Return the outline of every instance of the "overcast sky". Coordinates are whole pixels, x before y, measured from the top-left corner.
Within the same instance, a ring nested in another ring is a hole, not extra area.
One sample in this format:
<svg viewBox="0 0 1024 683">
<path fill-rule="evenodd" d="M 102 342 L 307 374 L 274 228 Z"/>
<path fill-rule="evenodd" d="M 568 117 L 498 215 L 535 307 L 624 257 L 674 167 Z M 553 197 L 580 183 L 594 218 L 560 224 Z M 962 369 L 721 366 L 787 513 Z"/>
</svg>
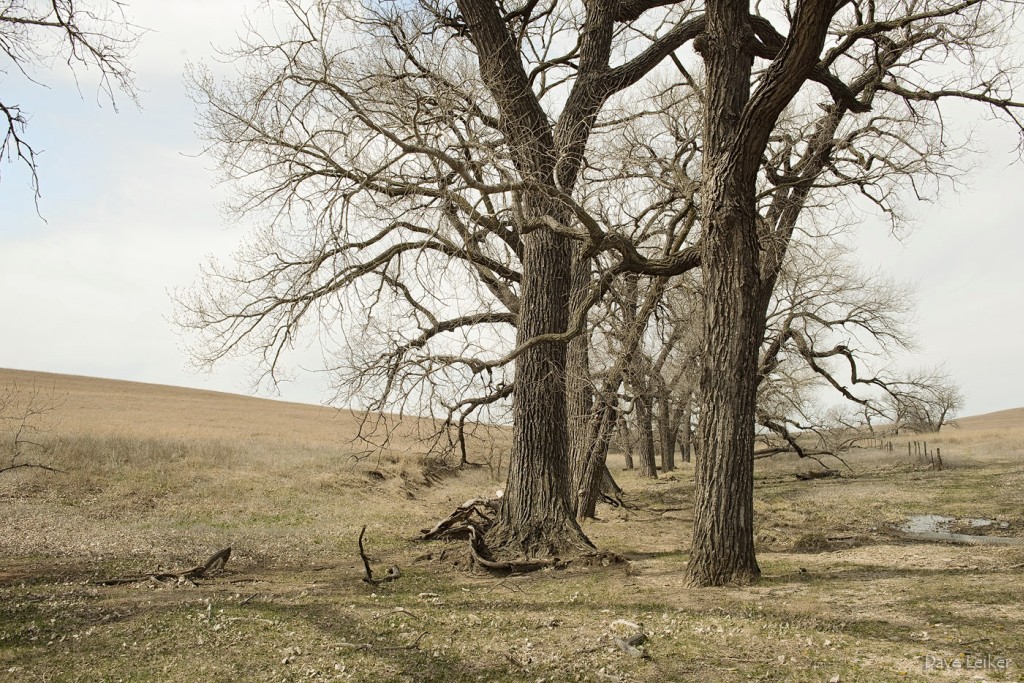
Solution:
<svg viewBox="0 0 1024 683">
<path fill-rule="evenodd" d="M 230 46 L 241 27 L 243 10 L 257 1 L 130 0 L 130 11 L 137 24 L 148 28 L 133 61 L 140 91 L 140 109 L 123 99 L 118 113 L 99 97 L 89 73 L 81 73 L 78 87 L 68 73 L 39 74 L 51 88 L 24 83 L 9 73 L 0 73 L 1 101 L 20 104 L 32 116 L 27 136 L 42 153 L 38 159 L 42 194 L 37 215 L 27 172 L 3 160 L 0 176 L 0 367 L 78 374 L 240 392 L 250 388 L 249 376 L 240 365 L 224 366 L 210 375 L 190 372 L 176 331 L 168 322 L 173 308 L 167 291 L 191 284 L 207 254 L 227 256 L 245 235 L 244 227 L 227 223 L 217 209 L 222 192 L 194 134 L 195 110 L 186 96 L 181 73 L 187 60 L 210 61 L 214 45 Z M 908 210 L 916 218 L 917 230 L 899 243 L 880 222 L 867 221 L 858 231 L 859 256 L 868 268 L 878 266 L 917 285 L 920 354 L 906 363 L 916 366 L 943 364 L 961 382 L 968 399 L 966 415 L 1024 406 L 1024 362 L 1019 354 L 1024 332 L 1021 310 L 1024 292 L 1024 167 L 1011 152 L 1017 138 L 1001 127 L 979 122 L 975 139 L 982 150 L 966 191 L 945 194 L 938 205 L 909 205 Z M 312 373 L 298 373 L 294 381 L 280 389 L 282 398 L 316 403 L 325 396 L 324 382 Z"/>
</svg>

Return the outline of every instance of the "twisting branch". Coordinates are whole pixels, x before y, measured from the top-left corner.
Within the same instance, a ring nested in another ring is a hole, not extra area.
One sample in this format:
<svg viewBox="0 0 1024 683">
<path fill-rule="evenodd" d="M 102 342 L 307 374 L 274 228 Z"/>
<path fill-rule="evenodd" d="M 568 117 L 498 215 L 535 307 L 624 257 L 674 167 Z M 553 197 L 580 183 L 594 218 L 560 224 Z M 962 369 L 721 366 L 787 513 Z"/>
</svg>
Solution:
<svg viewBox="0 0 1024 683">
<path fill-rule="evenodd" d="M 365 552 L 363 544 L 363 539 L 366 529 L 366 524 L 361 529 L 358 539 L 358 543 L 359 553 L 364 565 L 365 575 L 362 581 L 372 585 L 379 585 L 400 578 L 400 571 L 397 565 L 390 566 L 386 571 L 385 576 L 378 578 L 374 578 L 371 569 L 369 559 Z"/>
</svg>

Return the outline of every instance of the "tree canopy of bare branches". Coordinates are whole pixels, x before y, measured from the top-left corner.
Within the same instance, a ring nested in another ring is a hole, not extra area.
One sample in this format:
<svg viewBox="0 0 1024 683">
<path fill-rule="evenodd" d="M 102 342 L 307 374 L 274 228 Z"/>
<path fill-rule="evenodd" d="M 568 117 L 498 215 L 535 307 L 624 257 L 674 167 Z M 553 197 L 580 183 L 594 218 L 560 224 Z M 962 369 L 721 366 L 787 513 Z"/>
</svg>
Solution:
<svg viewBox="0 0 1024 683">
<path fill-rule="evenodd" d="M 117 0 L 94 2 L 87 0 L 0 0 L 0 50 L 6 59 L 0 67 L 0 72 L 9 78 L 12 74 L 30 82 L 38 83 L 39 73 L 51 67 L 55 59 L 63 61 L 72 72 L 83 72 L 97 77 L 99 92 L 115 106 L 117 90 L 133 101 L 136 97 L 133 75 L 129 60 L 141 32 L 125 17 L 125 4 Z M 0 160 L 18 160 L 28 169 L 34 194 L 39 198 L 38 153 L 27 135 L 28 113 L 21 104 L 10 100 L 0 92 L 0 113 L 4 117 L 0 126 Z"/>
<path fill-rule="evenodd" d="M 279 5 L 288 17 L 272 36 L 251 35 L 234 54 L 242 76 L 220 83 L 199 67 L 191 77 L 211 149 L 237 190 L 236 210 L 262 224 L 229 267 L 212 264 L 197 291 L 182 296 L 181 323 L 199 334 L 198 360 L 212 363 L 231 353 L 255 353 L 271 378 L 304 329 L 336 343 L 339 385 L 379 408 L 407 401 L 444 407 L 450 417 L 511 397 L 514 443 L 506 497 L 488 540 L 497 550 L 534 557 L 572 552 L 589 546 L 572 513 L 570 475 L 569 421 L 590 399 L 568 378 L 586 376 L 586 347 L 569 342 L 588 329 L 588 313 L 626 273 L 672 279 L 699 266 L 702 304 L 697 397 L 702 454 L 698 461 L 691 580 L 700 586 L 751 580 L 759 574 L 753 547 L 753 450 L 759 386 L 793 353 L 826 382 L 845 360 L 859 383 L 850 355 L 827 332 L 854 326 L 885 336 L 887 321 L 863 309 L 855 292 L 837 291 L 833 309 L 787 313 L 787 285 L 786 264 L 799 264 L 798 246 L 828 235 L 838 206 L 872 207 L 900 223 L 903 192 L 930 195 L 956 178 L 959 141 L 945 127 L 942 108 L 951 100 L 977 104 L 1022 130 L 1008 30 L 1015 18 L 1014 5 L 992 0 L 859 2 L 709 0 L 705 2 L 528 2 L 515 8 L 494 0 L 458 0 L 454 6 L 425 0 L 408 6 L 285 0 Z"/>
</svg>

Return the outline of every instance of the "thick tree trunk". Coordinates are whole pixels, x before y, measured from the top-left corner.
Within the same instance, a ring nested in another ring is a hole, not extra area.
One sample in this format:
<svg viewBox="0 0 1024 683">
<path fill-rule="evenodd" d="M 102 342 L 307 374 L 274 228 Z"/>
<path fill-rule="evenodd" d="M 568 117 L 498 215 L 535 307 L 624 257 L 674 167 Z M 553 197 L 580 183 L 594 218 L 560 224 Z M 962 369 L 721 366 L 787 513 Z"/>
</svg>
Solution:
<svg viewBox="0 0 1024 683">
<path fill-rule="evenodd" d="M 705 141 L 701 214 L 703 230 L 702 273 L 704 281 L 705 342 L 699 387 L 701 406 L 699 433 L 701 452 L 695 467 L 695 504 L 692 548 L 687 577 L 692 586 L 710 586 L 753 581 L 760 575 L 753 544 L 753 453 L 759 342 L 763 336 L 764 320 L 757 321 L 761 286 L 758 265 L 759 248 L 755 226 L 754 183 L 757 165 L 735 149 L 741 115 L 749 96 L 752 58 L 748 45 L 750 31 L 748 4 L 742 0 L 723 0 L 708 6 L 707 27 L 697 45 L 707 65 L 707 94 L 704 124 Z"/>
<path fill-rule="evenodd" d="M 498 553 L 534 557 L 571 555 L 593 547 L 577 524 L 571 502 L 569 450 L 566 398 L 566 343 L 538 343 L 517 357 L 515 375 L 513 443 L 506 491 L 496 523 L 487 536 L 487 544 Z M 520 345 L 538 335 L 564 332 L 568 323 L 572 248 L 565 237 L 542 229 L 527 234 L 523 239 L 521 310 L 516 343 Z"/>
<path fill-rule="evenodd" d="M 589 335 L 586 331 L 568 342 L 566 380 L 570 460 L 570 479 L 575 498 L 583 485 L 584 470 L 586 466 L 591 445 L 591 426 L 592 414 L 595 410 L 589 363 Z M 571 320 L 577 316 L 585 304 L 589 290 L 591 275 L 591 260 L 584 256 L 582 248 L 577 243 L 573 248 L 570 302 Z"/>
<path fill-rule="evenodd" d="M 753 545 L 753 477 L 754 421 L 756 398 L 757 344 L 764 322 L 758 323 L 757 302 L 733 284 L 738 281 L 754 287 L 756 247 L 745 260 L 744 252 L 755 244 L 742 245 L 734 242 L 743 239 L 742 231 L 709 229 L 705 234 L 705 240 L 731 240 L 732 244 L 715 244 L 728 258 L 716 258 L 712 252 L 702 265 L 708 294 L 705 301 L 708 339 L 712 340 L 705 348 L 701 380 L 702 411 L 699 427 L 699 440 L 703 447 L 695 468 L 695 503 L 693 543 L 688 572 L 691 583 L 703 586 L 750 582 L 760 574 Z"/>
<path fill-rule="evenodd" d="M 592 546 L 575 520 L 571 492 L 566 393 L 566 342 L 546 342 L 529 347 L 516 358 L 513 404 L 513 440 L 505 495 L 495 524 L 487 535 L 488 546 L 499 553 L 538 557 L 571 554 Z M 556 181 L 556 161 L 559 157 L 549 117 L 534 94 L 511 36 L 496 3 L 456 0 L 477 54 L 481 77 L 500 110 L 502 131 L 513 150 L 517 172 L 534 183 L 570 191 L 582 152 L 568 156 L 576 162 L 565 164 Z M 566 332 L 570 310 L 572 251 L 568 238 L 535 224 L 545 217 L 567 222 L 570 213 L 541 190 L 518 196 L 523 209 L 521 273 L 517 346 L 540 335 Z M 578 147 L 585 144 L 590 129 L 585 126 L 571 126 Z"/>
<path fill-rule="evenodd" d="M 671 400 L 669 399 L 667 391 L 662 391 L 658 399 L 657 425 L 658 429 L 662 472 L 668 472 L 675 469 L 675 453 L 677 433 L 677 425 L 673 424 Z"/>
<path fill-rule="evenodd" d="M 644 477 L 657 478 L 653 426 L 652 398 L 636 389 L 637 397 L 635 401 L 635 407 L 634 414 L 636 419 L 638 466 L 638 474 Z"/>
</svg>

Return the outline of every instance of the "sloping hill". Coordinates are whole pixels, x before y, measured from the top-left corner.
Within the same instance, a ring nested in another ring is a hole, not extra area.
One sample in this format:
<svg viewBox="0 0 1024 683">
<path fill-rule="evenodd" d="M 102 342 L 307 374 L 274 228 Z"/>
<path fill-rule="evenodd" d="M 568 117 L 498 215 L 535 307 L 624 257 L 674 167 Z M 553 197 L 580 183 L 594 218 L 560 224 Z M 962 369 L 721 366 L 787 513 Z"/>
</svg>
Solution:
<svg viewBox="0 0 1024 683">
<path fill-rule="evenodd" d="M 34 388 L 52 396 L 60 415 L 61 427 L 89 433 L 122 433 L 126 435 L 146 437 L 165 436 L 211 438 L 287 437 L 291 441 L 334 441 L 355 429 L 355 422 L 350 413 L 330 408 L 179 387 L 42 372 L 0 369 L 0 387 L 6 387 L 16 383 L 22 393 Z"/>
<path fill-rule="evenodd" d="M 181 387 L 32 371 L 0 369 L 0 392 L 16 384 L 22 393 L 34 388 L 54 397 L 61 430 L 97 435 L 116 434 L 139 437 L 208 438 L 238 440 L 266 440 L 316 445 L 349 443 L 357 437 L 361 415 L 348 410 Z M 1009 429 L 1024 429 L 1024 407 L 956 419 L 959 429 L 971 431 Z M 399 425 L 392 416 L 385 416 L 388 428 L 397 428 L 391 448 L 426 449 L 423 442 L 434 430 L 433 421 L 407 418 Z"/>
<path fill-rule="evenodd" d="M 89 435 L 122 435 L 127 437 L 244 440 L 296 443 L 312 446 L 348 444 L 357 437 L 361 415 L 347 410 L 180 387 L 31 371 L 0 369 L 0 393 L 16 384 L 22 397 L 34 389 L 44 394 L 43 399 L 57 406 L 51 417 L 57 420 L 55 431 Z M 392 436 L 390 449 L 426 450 L 419 440 L 433 432 L 433 421 L 406 417 Z M 383 416 L 389 428 L 396 427 L 395 417 Z M 383 426 L 376 433 L 381 437 Z"/>
<path fill-rule="evenodd" d="M 958 418 L 956 422 L 960 429 L 973 431 L 978 430 L 1013 429 L 1024 429 L 1024 407 L 1020 407 L 973 416 Z"/>
</svg>

